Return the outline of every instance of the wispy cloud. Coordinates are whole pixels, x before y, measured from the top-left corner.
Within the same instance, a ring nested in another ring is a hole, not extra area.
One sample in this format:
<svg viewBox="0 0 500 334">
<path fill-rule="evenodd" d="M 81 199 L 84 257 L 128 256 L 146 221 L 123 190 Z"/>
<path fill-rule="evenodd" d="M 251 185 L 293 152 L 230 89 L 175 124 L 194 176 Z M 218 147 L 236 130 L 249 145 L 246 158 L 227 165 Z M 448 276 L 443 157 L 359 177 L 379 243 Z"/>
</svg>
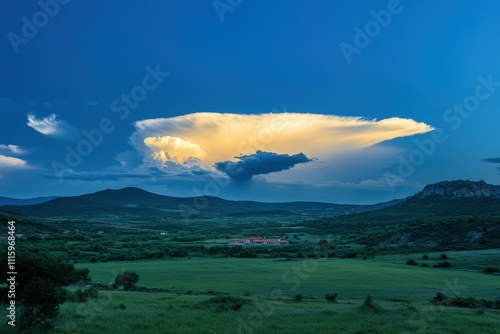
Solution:
<svg viewBox="0 0 500 334">
<path fill-rule="evenodd" d="M 6 169 L 17 168 L 23 168 L 28 167 L 28 165 L 26 161 L 18 158 L 6 156 L 4 155 L 0 155 L 0 170 Z"/>
<path fill-rule="evenodd" d="M 67 170 L 58 175 L 51 174 L 43 175 L 47 178 L 53 179 L 60 178 L 67 180 L 93 181 L 115 180 L 124 179 L 151 178 L 151 174 L 142 174 L 127 172 L 119 172 L 97 171 L 79 171 Z"/>
<path fill-rule="evenodd" d="M 9 108 L 21 108 L 25 106 L 24 104 L 15 102 L 8 98 L 2 97 L 0 97 L 0 107 Z"/>
<path fill-rule="evenodd" d="M 55 114 L 50 114 L 49 116 L 41 118 L 37 118 L 34 114 L 30 113 L 27 116 L 28 121 L 27 125 L 32 128 L 38 132 L 47 136 L 54 139 L 72 140 L 76 133 L 76 129 L 71 125 L 67 122 L 59 118 L 59 116 Z"/>
<path fill-rule="evenodd" d="M 3 144 L 0 144 L 0 153 L 10 154 L 14 154 L 19 155 L 26 153 L 26 150 L 16 145 L 10 145 L 12 144 L 7 145 Z"/>
<path fill-rule="evenodd" d="M 94 107 L 98 105 L 100 103 L 93 101 L 89 101 L 88 103 L 87 101 L 87 106 L 92 107 Z"/>
<path fill-rule="evenodd" d="M 233 160 L 235 156 L 252 154 L 259 150 L 273 152 L 280 154 L 293 154 L 297 152 L 323 160 L 330 160 L 334 156 L 343 152 L 362 149 L 391 139 L 425 133 L 434 130 L 431 126 L 411 119 L 391 118 L 380 120 L 369 120 L 358 117 L 345 117 L 328 115 L 301 113 L 273 113 L 254 115 L 211 113 L 195 113 L 177 117 L 142 120 L 135 123 L 136 130 L 130 138 L 130 142 L 142 155 L 145 161 L 159 160 L 165 165 L 180 165 L 194 159 L 204 168 L 210 168 L 217 162 Z"/>
</svg>

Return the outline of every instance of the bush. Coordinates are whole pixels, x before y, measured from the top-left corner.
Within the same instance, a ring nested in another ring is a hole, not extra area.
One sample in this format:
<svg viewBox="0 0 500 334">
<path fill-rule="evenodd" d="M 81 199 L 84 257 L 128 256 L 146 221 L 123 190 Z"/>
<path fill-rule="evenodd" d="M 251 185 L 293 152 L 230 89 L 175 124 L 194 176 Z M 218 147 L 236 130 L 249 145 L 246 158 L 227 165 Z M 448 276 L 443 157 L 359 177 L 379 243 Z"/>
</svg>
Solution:
<svg viewBox="0 0 500 334">
<path fill-rule="evenodd" d="M 444 260 L 449 258 L 447 256 L 444 252 L 443 254 L 440 255 L 440 259 Z"/>
<path fill-rule="evenodd" d="M 406 265 L 410 265 L 415 266 L 417 265 L 417 262 L 413 259 L 409 259 L 406 261 Z"/>
<path fill-rule="evenodd" d="M 374 302 L 372 297 L 369 295 L 368 294 L 363 304 L 363 306 L 365 309 L 373 311 L 377 313 L 381 311 L 382 311 L 382 309 L 379 305 Z"/>
<path fill-rule="evenodd" d="M 434 304 L 442 304 L 448 297 L 442 293 L 440 292 L 439 291 L 433 299 L 431 299 L 431 303 Z"/>
<path fill-rule="evenodd" d="M 428 260 L 429 258 L 429 256 L 425 254 L 426 255 L 424 255 L 421 257 L 425 260 Z"/>
<path fill-rule="evenodd" d="M 432 304 L 436 304 L 446 306 L 458 307 L 465 308 L 477 308 L 482 309 L 486 308 L 491 309 L 500 309 L 500 300 L 496 301 L 481 299 L 481 300 L 476 298 L 470 297 L 467 298 L 463 297 L 457 296 L 450 298 L 443 294 L 444 293 L 439 292 L 431 301 Z"/>
<path fill-rule="evenodd" d="M 487 267 L 489 268 L 485 268 L 484 271 L 485 273 L 490 274 L 498 273 L 499 271 L 499 269 L 497 268 L 491 267 Z"/>
<path fill-rule="evenodd" d="M 444 262 L 440 262 L 436 264 L 432 264 L 434 265 L 431 267 L 438 268 L 447 268 L 451 267 L 451 263 L 447 261 L 442 261 Z"/>
<path fill-rule="evenodd" d="M 253 251 L 247 250 L 246 249 L 237 253 L 235 256 L 239 258 L 256 258 L 257 256 Z"/>
<path fill-rule="evenodd" d="M 331 294 L 329 293 L 325 295 L 325 299 L 328 301 L 335 302 L 338 295 L 337 293 Z"/>
<path fill-rule="evenodd" d="M 136 285 L 136 284 L 139 280 L 139 275 L 136 273 L 132 271 L 125 271 L 121 274 L 117 274 L 116 278 L 115 276 L 115 281 L 113 285 L 116 289 L 120 286 L 124 286 L 124 290 L 128 290 L 134 286 Z"/>
<path fill-rule="evenodd" d="M 373 298 L 369 295 L 368 294 L 365 300 L 363 305 L 365 306 L 363 307 L 369 308 L 373 308 L 375 307 L 375 303 L 373 302 Z"/>
<path fill-rule="evenodd" d="M 97 298 L 98 292 L 96 288 L 92 287 L 91 288 L 82 290 L 83 289 L 78 289 L 74 292 L 73 293 L 69 292 L 67 292 L 67 300 L 73 302 L 81 303 L 85 302 L 90 298 Z"/>
<path fill-rule="evenodd" d="M 294 296 L 294 300 L 297 301 L 301 301 L 303 298 L 304 297 L 300 294 L 298 294 Z"/>
<path fill-rule="evenodd" d="M 245 304 L 249 304 L 249 300 L 240 297 L 228 296 L 216 296 L 206 300 L 203 304 L 208 306 L 213 307 L 215 312 L 236 311 L 240 311 Z"/>
<path fill-rule="evenodd" d="M 115 309 L 119 309 L 124 310 L 126 309 L 126 305 L 122 304 L 120 304 L 116 306 Z"/>
<path fill-rule="evenodd" d="M 465 308 L 475 308 L 480 306 L 480 302 L 474 298 L 470 297 L 469 298 L 465 298 L 457 296 L 455 296 L 447 301 L 446 306 L 460 307 Z"/>
</svg>

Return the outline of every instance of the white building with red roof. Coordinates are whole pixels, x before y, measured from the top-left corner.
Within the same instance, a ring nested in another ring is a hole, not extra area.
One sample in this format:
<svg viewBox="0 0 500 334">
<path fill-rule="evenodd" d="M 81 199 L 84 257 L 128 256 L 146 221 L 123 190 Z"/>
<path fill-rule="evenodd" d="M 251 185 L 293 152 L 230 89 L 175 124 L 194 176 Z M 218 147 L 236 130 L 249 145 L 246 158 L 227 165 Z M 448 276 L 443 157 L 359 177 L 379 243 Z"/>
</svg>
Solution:
<svg viewBox="0 0 500 334">
<path fill-rule="evenodd" d="M 264 246 L 268 245 L 273 246 L 284 246 L 289 245 L 289 241 L 285 240 L 256 237 L 253 237 L 249 238 L 237 238 L 229 239 L 227 243 L 231 246 Z"/>
</svg>

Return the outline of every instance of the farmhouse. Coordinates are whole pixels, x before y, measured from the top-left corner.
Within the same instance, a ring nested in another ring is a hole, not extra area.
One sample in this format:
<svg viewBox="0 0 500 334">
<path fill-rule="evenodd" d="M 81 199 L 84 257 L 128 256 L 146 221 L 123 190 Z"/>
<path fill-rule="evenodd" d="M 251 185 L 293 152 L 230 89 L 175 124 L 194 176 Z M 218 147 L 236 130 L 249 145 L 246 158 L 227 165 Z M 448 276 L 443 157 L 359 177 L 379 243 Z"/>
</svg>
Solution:
<svg viewBox="0 0 500 334">
<path fill-rule="evenodd" d="M 254 237 L 250 238 L 239 238 L 229 239 L 227 243 L 231 246 L 261 246 L 265 245 L 278 246 L 285 246 L 289 244 L 290 243 L 286 240 L 276 239 L 269 239 L 257 237 Z"/>
</svg>

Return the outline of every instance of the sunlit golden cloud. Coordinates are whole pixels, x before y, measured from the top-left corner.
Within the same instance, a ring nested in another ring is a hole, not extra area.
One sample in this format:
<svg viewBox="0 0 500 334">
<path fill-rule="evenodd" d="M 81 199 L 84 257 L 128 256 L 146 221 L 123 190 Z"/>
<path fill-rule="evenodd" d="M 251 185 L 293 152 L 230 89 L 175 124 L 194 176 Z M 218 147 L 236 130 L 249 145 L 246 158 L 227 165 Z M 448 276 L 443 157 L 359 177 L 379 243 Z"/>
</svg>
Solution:
<svg viewBox="0 0 500 334">
<path fill-rule="evenodd" d="M 165 163 L 172 162 L 180 165 L 192 157 L 198 160 L 205 166 L 212 166 L 217 162 L 234 159 L 234 157 L 243 154 L 251 154 L 259 150 L 284 154 L 295 154 L 301 152 L 310 157 L 325 159 L 338 153 L 365 148 L 391 139 L 425 133 L 434 130 L 430 125 L 410 119 L 400 118 L 391 118 L 380 120 L 369 120 L 358 117 L 348 117 L 302 113 L 272 113 L 253 115 L 248 115 L 225 113 L 210 113 L 204 112 L 169 118 L 141 120 L 135 123 L 136 130 L 129 140 L 147 159 L 157 159 Z"/>
</svg>

